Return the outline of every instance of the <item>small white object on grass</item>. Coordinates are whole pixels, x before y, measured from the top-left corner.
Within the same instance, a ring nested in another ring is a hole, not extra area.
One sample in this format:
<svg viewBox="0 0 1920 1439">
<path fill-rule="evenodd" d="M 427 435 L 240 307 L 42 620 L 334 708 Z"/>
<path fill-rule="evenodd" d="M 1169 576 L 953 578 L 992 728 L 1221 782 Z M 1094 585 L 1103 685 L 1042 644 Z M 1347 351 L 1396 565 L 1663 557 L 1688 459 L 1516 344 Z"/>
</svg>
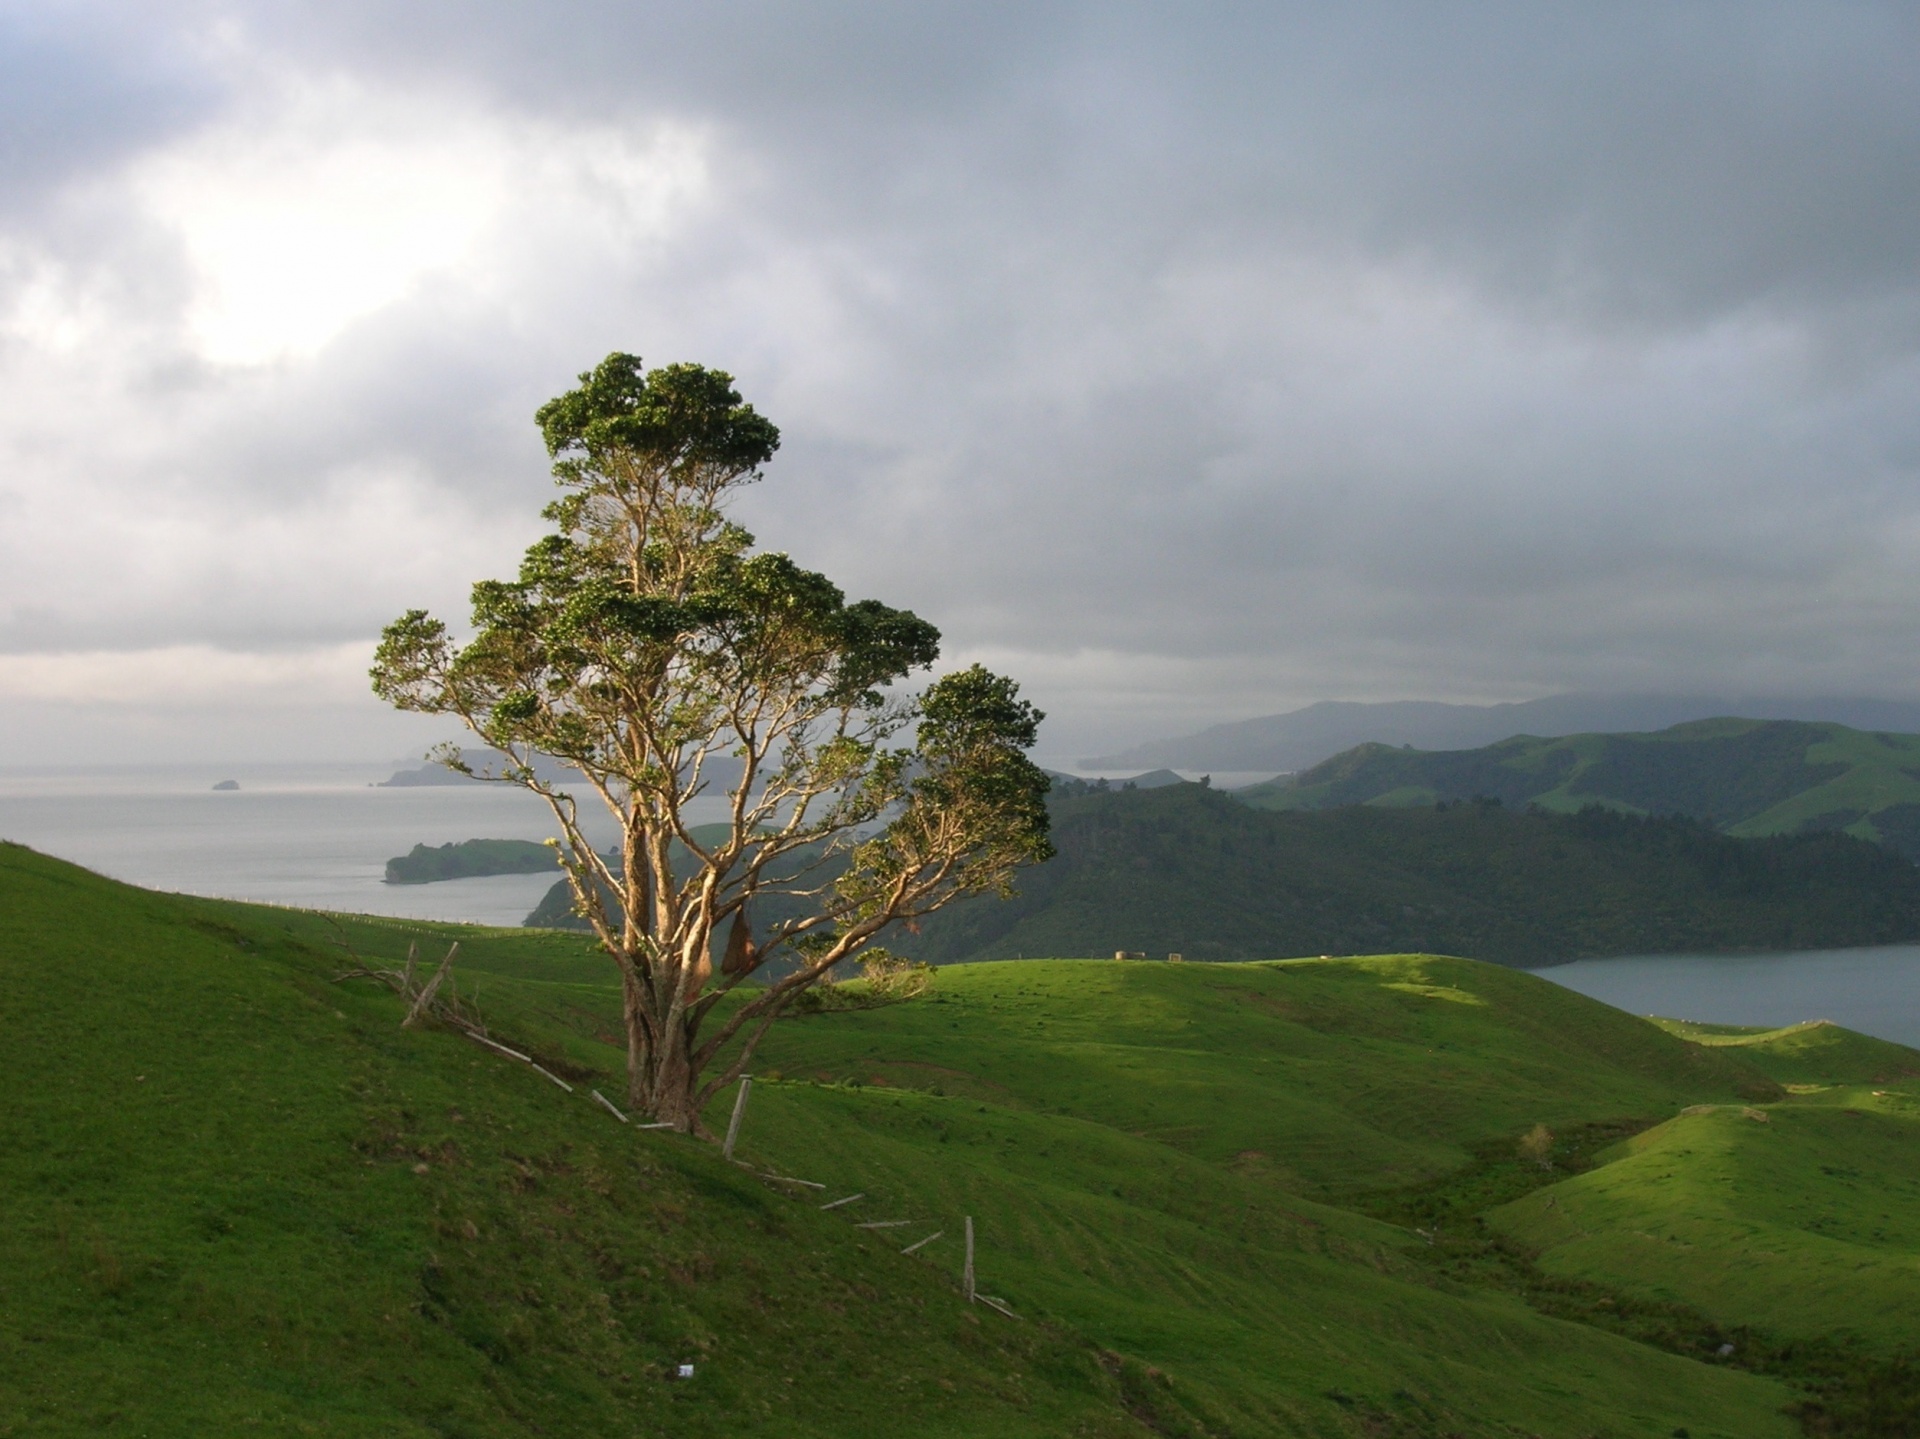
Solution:
<svg viewBox="0 0 1920 1439">
<path fill-rule="evenodd" d="M 819 1206 L 821 1210 L 832 1210 L 864 1198 L 864 1193 L 857 1193 Z"/>
<path fill-rule="evenodd" d="M 694 1377 L 695 1367 L 692 1363 L 683 1363 L 678 1366 L 677 1377 L 681 1379 L 689 1379 Z"/>
</svg>

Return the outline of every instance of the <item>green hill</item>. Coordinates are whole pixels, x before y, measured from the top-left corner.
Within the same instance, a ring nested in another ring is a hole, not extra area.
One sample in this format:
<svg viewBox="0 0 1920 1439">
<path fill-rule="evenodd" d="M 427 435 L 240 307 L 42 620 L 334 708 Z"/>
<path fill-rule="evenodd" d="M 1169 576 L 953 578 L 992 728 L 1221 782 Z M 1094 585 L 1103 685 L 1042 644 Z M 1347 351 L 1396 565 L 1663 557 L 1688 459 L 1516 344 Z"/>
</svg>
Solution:
<svg viewBox="0 0 1920 1439">
<path fill-rule="evenodd" d="M 1019 877 L 1019 898 L 966 901 L 925 921 L 919 933 L 888 940 L 900 952 L 938 962 L 1040 955 L 1110 956 L 1118 950 L 1221 961 L 1298 954 L 1412 951 L 1451 953 L 1522 966 L 1620 953 L 1816 947 L 1905 941 L 1920 936 L 1920 870 L 1878 847 L 1833 833 L 1739 841 L 1685 820 L 1652 820 L 1601 811 L 1564 815 L 1471 804 L 1405 809 L 1359 806 L 1326 812 L 1262 811 L 1195 784 L 1143 791 L 1062 788 L 1052 801 L 1057 858 Z"/>
<path fill-rule="evenodd" d="M 1708 821 L 1734 835 L 1755 836 L 1839 830 L 1888 845 L 1910 858 L 1920 859 L 1920 735 L 1861 732 L 1839 724 L 1719 719 L 1684 724 L 1651 734 L 1583 734 L 1550 740 L 1520 735 L 1480 749 L 1430 752 L 1368 743 L 1301 773 L 1237 792 L 1248 804 L 1271 809 L 1322 809 L 1355 804 L 1410 806 L 1482 796 L 1564 812 L 1599 805 L 1639 814 L 1680 814 Z"/>
<path fill-rule="evenodd" d="M 1803 1096 L 1792 1106 L 1703 1105 L 1629 1140 L 1602 1166 L 1492 1212 L 1492 1225 L 1533 1251 L 1546 1274 L 1597 1283 L 1636 1299 L 1683 1304 L 1731 1332 L 1755 1315 L 1768 1315 L 1769 1337 L 1777 1341 L 1838 1344 L 1853 1351 L 1913 1356 L 1920 1324 L 1920 1179 L 1912 1159 L 1920 1128 L 1920 1100 L 1909 1091 L 1898 1094 L 1839 1086 Z M 1910 1392 L 1890 1406 L 1879 1432 L 1910 1435 L 1920 1423 L 1920 1397 Z"/>
<path fill-rule="evenodd" d="M 1886 1434 L 1852 1418 L 1910 1336 L 1889 1309 L 1849 1367 L 1794 1361 L 1789 1290 L 1778 1285 L 1644 1299 L 1658 1254 L 1611 1278 L 1567 1278 L 1476 1230 L 1478 1213 L 1599 1180 L 1613 1165 L 1568 1175 L 1611 1140 L 1691 1120 L 1694 1106 L 1771 1115 L 1772 1133 L 1851 1117 L 1822 1090 L 1790 1095 L 1768 1077 L 1766 1045 L 1700 1044 L 1510 969 L 1425 956 L 1208 966 L 1056 962 L 945 968 L 921 1000 L 863 1009 L 857 984 L 820 1012 L 779 1025 L 760 1058 L 737 1167 L 703 1144 L 621 1125 L 588 1092 L 617 1093 L 619 988 L 579 937 L 302 913 L 145 893 L 8 845 L 0 849 L 0 996 L 12 1078 L 0 1161 L 0 1434 L 760 1435 L 1411 1436 L 1784 1436 L 1802 1431 L 1787 1410 L 1814 1399 L 1806 1433 Z M 573 1091 L 453 1034 L 400 1030 L 398 999 L 339 970 L 460 939 L 460 981 L 500 1037 L 539 1056 Z M 1817 1137 L 1798 1173 L 1840 1163 L 1879 1177 L 1899 1151 L 1877 1139 L 1849 1160 L 1845 1129 Z M 977 1231 L 979 1282 L 1021 1318 L 966 1305 L 954 1286 L 966 1217 Z M 1517 1155 L 1518 1138 L 1544 1124 L 1559 1137 L 1555 1172 Z M 1909 1125 L 1920 1084 L 1885 1084 L 1884 1123 Z M 1446 1237 L 1397 1217 L 1445 1192 Z M 1893 1257 L 1910 1238 L 1905 1219 L 1868 1241 Z"/>
<path fill-rule="evenodd" d="M 1904 1046 L 1851 1031 L 1825 1020 L 1813 1020 L 1775 1029 L 1714 1025 L 1667 1019 L 1654 1019 L 1659 1026 L 1698 1045 L 1725 1050 L 1783 1084 L 1812 1083 L 1867 1085 L 1898 1082 L 1920 1077 L 1915 1052 Z"/>
</svg>

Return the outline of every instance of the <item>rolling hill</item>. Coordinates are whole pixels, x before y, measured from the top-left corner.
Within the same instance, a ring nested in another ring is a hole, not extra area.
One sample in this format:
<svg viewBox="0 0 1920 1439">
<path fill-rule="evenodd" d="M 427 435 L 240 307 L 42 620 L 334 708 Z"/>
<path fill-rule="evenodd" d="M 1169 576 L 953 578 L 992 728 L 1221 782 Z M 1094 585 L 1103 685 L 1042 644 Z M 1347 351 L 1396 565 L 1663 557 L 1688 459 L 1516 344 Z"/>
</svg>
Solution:
<svg viewBox="0 0 1920 1439">
<path fill-rule="evenodd" d="M 1271 809 L 1325 809 L 1349 805 L 1408 806 L 1483 796 L 1565 812 L 1595 804 L 1639 814 L 1681 814 L 1708 822 L 1736 836 L 1760 836 L 1837 830 L 1886 844 L 1911 858 L 1920 858 L 1920 735 L 1857 731 L 1839 724 L 1717 719 L 1680 725 L 1652 734 L 1580 734 L 1554 740 L 1518 735 L 1481 749 L 1432 751 L 1364 744 L 1294 776 L 1236 792 L 1247 803 Z"/>
<path fill-rule="evenodd" d="M 1914 1336 L 1894 1322 L 1842 1352 L 1786 1343 L 1798 1321 L 1781 1286 L 1647 1300 L 1661 1254 L 1592 1280 L 1537 1269 L 1477 1217 L 1600 1180 L 1601 1141 L 1659 1132 L 1697 1107 L 1768 1114 L 1780 1135 L 1833 1100 L 1787 1093 L 1756 1046 L 1697 1043 L 1522 973 L 1425 955 L 1207 966 L 1049 962 L 944 969 L 921 1000 L 863 1009 L 857 1000 L 779 1025 L 760 1058 L 737 1166 L 700 1143 L 623 1126 L 588 1091 L 617 1092 L 619 987 L 575 936 L 317 915 L 141 892 L 9 845 L 0 849 L 0 990 L 14 1078 L 0 1158 L 0 1432 L 44 1434 L 716 1435 L 1241 1436 L 1766 1436 L 1874 1434 L 1870 1403 L 1903 1401 L 1896 1363 Z M 571 1091 L 452 1034 L 401 1031 L 396 998 L 340 970 L 457 939 L 493 1032 L 539 1055 Z M 1792 1227 L 1796 1190 L 1822 1164 L 1882 1165 L 1879 1147 L 1846 1158 L 1844 1131 L 1775 1184 L 1756 1217 Z M 1919 1135 L 1910 1051 L 1893 1050 L 1883 1116 L 1890 1136 Z M 955 1285 L 966 1218 L 977 1232 L 979 1282 L 1020 1318 L 965 1304 Z M 1897 1286 L 1912 1235 L 1886 1225 L 1858 1240 Z M 1836 1084 L 1890 1059 L 1842 1045 L 1830 1053 Z M 1630 1186 L 1653 1198 L 1692 1157 L 1677 1150 Z M 1441 1202 L 1447 1232 L 1397 1217 Z M 1547 1127 L 1553 1169 L 1519 1141 Z"/>
</svg>

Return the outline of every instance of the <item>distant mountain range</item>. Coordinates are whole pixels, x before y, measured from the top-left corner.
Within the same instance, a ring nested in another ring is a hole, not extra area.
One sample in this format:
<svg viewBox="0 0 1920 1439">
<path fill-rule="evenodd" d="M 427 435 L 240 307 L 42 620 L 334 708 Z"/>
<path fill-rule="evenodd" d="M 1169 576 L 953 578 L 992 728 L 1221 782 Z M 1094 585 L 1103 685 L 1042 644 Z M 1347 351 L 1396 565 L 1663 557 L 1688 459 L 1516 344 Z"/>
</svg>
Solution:
<svg viewBox="0 0 1920 1439">
<path fill-rule="evenodd" d="M 1552 740 L 1519 736 L 1477 749 L 1427 751 L 1367 743 L 1297 774 L 1235 792 L 1235 796 L 1259 808 L 1315 811 L 1353 805 L 1406 807 L 1482 797 L 1569 813 L 1593 804 L 1634 813 L 1686 815 L 1742 837 L 1838 830 L 1883 843 L 1912 859 L 1920 859 L 1920 735 L 1856 730 L 1840 724 L 1720 719 L 1683 724 L 1654 733 L 1581 734 Z"/>
<path fill-rule="evenodd" d="M 1365 742 L 1444 750 L 1477 748 L 1515 735 L 1560 736 L 1588 733 L 1653 731 L 1694 720 L 1731 716 L 1765 720 L 1832 721 L 1860 730 L 1920 731 L 1920 703 L 1862 698 L 1826 697 L 1779 699 L 1692 696 L 1567 694 L 1525 702 L 1484 706 L 1415 701 L 1380 703 L 1324 702 L 1291 712 L 1216 726 L 1190 735 L 1147 743 L 1120 752 L 1082 760 L 1083 768 L 1106 771 L 1159 768 L 1216 771 L 1300 771 Z"/>
</svg>

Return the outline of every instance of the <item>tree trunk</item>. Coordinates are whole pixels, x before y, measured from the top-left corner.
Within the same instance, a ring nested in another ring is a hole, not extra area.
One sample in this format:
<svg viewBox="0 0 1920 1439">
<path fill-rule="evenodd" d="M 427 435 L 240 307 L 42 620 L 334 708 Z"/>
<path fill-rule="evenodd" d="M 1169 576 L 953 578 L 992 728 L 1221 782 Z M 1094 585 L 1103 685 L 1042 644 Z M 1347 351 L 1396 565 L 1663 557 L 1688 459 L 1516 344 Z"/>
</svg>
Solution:
<svg viewBox="0 0 1920 1439">
<path fill-rule="evenodd" d="M 649 1072 L 646 1076 L 652 1102 L 646 1109 L 654 1121 L 668 1123 L 681 1132 L 705 1136 L 706 1132 L 692 1104 L 697 1077 L 690 1062 L 690 1041 L 684 1024 L 670 1026 L 647 1056 Z"/>
<path fill-rule="evenodd" d="M 667 1123 L 684 1133 L 706 1134 L 692 1105 L 698 1077 L 691 1063 L 692 1043 L 684 1017 L 678 1023 L 666 1022 L 656 989 L 651 991 L 632 964 L 623 964 L 623 1007 L 627 1041 L 629 1107 L 654 1122 Z"/>
</svg>

